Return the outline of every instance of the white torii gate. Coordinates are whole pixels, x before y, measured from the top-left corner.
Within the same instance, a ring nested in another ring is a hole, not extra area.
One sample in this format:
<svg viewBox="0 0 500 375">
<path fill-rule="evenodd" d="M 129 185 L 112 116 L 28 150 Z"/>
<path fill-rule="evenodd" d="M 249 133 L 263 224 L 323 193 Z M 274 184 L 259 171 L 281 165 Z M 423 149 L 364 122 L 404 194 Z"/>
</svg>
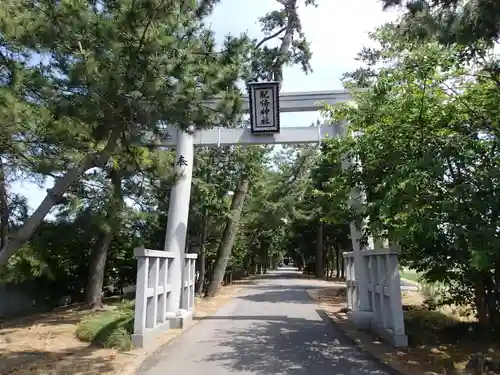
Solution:
<svg viewBox="0 0 500 375">
<path fill-rule="evenodd" d="M 176 131 L 161 140 L 151 140 L 155 146 L 176 148 L 174 171 L 176 179 L 171 191 L 164 251 L 139 248 L 134 251 L 138 264 L 133 342 L 138 347 L 145 347 L 151 338 L 170 328 L 185 328 L 192 318 L 194 302 L 195 266 L 196 254 L 185 253 L 186 240 L 195 146 L 253 145 L 262 144 L 295 144 L 318 143 L 326 136 L 333 137 L 340 135 L 342 131 L 340 124 L 328 126 L 284 128 L 280 129 L 279 112 L 308 112 L 317 111 L 325 104 L 334 104 L 351 100 L 351 96 L 344 90 L 319 92 L 279 93 L 279 87 L 276 82 L 249 84 L 249 96 L 244 99 L 243 110 L 251 114 L 252 127 L 235 129 L 216 128 L 194 132 Z M 345 254 L 348 294 L 348 306 L 352 311 L 353 320 L 364 327 L 371 326 L 396 346 L 406 346 L 407 342 L 402 317 L 400 282 L 396 253 L 382 249 L 376 251 L 361 251 L 359 243 L 360 234 L 355 225 L 350 225 L 354 252 Z M 206 103 L 210 106 L 215 106 L 217 98 Z M 354 273 L 354 269 L 363 271 Z M 386 278 L 391 271 L 390 279 Z"/>
</svg>

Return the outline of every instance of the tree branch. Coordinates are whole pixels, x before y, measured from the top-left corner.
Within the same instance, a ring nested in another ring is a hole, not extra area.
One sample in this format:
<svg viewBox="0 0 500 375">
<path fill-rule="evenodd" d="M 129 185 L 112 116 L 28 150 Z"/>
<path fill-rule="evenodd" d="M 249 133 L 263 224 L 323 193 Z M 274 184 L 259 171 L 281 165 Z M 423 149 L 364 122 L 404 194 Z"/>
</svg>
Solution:
<svg viewBox="0 0 500 375">
<path fill-rule="evenodd" d="M 270 35 L 264 38 L 259 42 L 257 43 L 256 48 L 260 48 L 264 43 L 276 37 L 285 31 L 286 31 L 288 26 L 285 26 L 273 34 Z"/>
</svg>

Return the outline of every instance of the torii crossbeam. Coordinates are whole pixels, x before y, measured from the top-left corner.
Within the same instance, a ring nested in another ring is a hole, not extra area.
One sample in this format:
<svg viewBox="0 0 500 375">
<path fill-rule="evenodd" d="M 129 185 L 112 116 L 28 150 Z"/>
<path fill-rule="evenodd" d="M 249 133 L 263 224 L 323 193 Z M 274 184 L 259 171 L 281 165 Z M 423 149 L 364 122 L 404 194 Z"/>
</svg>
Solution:
<svg viewBox="0 0 500 375">
<path fill-rule="evenodd" d="M 320 142 L 322 138 L 334 136 L 335 130 L 333 126 L 303 126 L 301 127 L 282 127 L 278 133 L 270 134 L 253 134 L 250 128 L 241 128 L 233 129 L 221 127 L 203 130 L 196 132 L 193 139 L 194 146 L 223 146 L 240 144 L 241 145 L 276 144 L 304 144 Z M 283 113 L 298 112 L 315 112 L 319 110 L 326 104 L 331 105 L 352 100 L 351 94 L 344 90 L 336 90 L 334 91 L 304 92 L 298 93 L 280 93 L 279 98 L 279 112 Z M 175 148 L 179 142 L 177 130 L 173 129 L 166 129 L 165 134 L 160 138 L 147 134 L 144 139 L 145 143 L 161 147 Z M 243 101 L 243 112 L 250 112 L 249 97 L 244 96 Z M 216 108 L 217 98 L 205 103 L 210 107 Z"/>
</svg>

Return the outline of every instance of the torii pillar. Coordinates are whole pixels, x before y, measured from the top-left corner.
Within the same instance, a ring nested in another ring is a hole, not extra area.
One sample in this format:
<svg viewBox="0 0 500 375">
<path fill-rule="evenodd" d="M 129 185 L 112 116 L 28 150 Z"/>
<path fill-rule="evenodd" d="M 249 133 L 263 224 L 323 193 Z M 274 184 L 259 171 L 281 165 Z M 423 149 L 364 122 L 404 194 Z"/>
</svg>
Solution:
<svg viewBox="0 0 500 375">
<path fill-rule="evenodd" d="M 180 309 L 182 284 L 183 279 L 182 276 L 185 252 L 191 190 L 194 158 L 194 127 L 185 131 L 179 129 L 177 132 L 176 154 L 174 164 L 174 176 L 175 180 L 171 190 L 169 204 L 167 224 L 164 247 L 164 250 L 175 254 L 168 276 L 168 283 L 172 285 L 171 295 L 168 300 L 167 311 L 171 328 L 180 328 L 185 326 L 186 320 L 191 319 L 191 314 L 184 310 Z"/>
</svg>

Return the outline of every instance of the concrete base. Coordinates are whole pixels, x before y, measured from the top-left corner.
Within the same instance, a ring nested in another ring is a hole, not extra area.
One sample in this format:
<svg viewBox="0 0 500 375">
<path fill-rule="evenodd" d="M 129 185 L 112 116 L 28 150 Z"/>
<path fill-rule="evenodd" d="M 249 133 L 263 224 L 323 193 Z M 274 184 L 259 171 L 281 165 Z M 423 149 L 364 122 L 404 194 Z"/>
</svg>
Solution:
<svg viewBox="0 0 500 375">
<path fill-rule="evenodd" d="M 373 321 L 373 312 L 357 311 L 355 312 L 347 312 L 348 317 L 358 328 L 363 329 L 369 329 L 373 331 L 379 335 L 383 340 L 388 342 L 392 345 L 397 348 L 403 348 L 408 347 L 408 338 L 406 334 L 395 334 L 392 330 L 381 327 Z"/>
<path fill-rule="evenodd" d="M 146 329 L 143 333 L 136 334 L 132 334 L 131 338 L 132 342 L 136 347 L 141 348 L 148 346 L 150 342 L 163 333 L 164 333 L 170 329 L 170 321 L 166 320 L 165 322 L 158 325 L 154 328 L 150 329 Z"/>
<path fill-rule="evenodd" d="M 373 318 L 373 314 L 372 312 L 360 311 L 352 311 L 347 314 L 350 321 L 351 320 L 358 328 L 365 329 L 370 329 L 371 326 L 371 322 Z"/>
<path fill-rule="evenodd" d="M 185 310 L 180 310 L 176 313 L 172 313 L 174 312 L 167 313 L 167 319 L 164 323 L 160 324 L 152 329 L 146 329 L 144 333 L 138 334 L 132 334 L 131 338 L 134 345 L 139 348 L 143 348 L 148 346 L 150 342 L 156 338 L 160 335 L 166 332 L 170 329 L 184 329 L 188 328 L 191 324 L 193 319 L 193 313 Z"/>
<path fill-rule="evenodd" d="M 404 348 L 408 347 L 408 338 L 406 334 L 395 334 L 392 330 L 381 327 L 373 323 L 372 329 L 384 340 L 388 342 L 392 345 L 397 348 Z"/>
<path fill-rule="evenodd" d="M 193 312 L 192 312 L 185 310 L 179 310 L 175 316 L 172 312 L 170 316 L 169 315 L 170 328 L 175 329 L 184 329 L 188 328 L 191 324 L 193 319 Z"/>
</svg>

